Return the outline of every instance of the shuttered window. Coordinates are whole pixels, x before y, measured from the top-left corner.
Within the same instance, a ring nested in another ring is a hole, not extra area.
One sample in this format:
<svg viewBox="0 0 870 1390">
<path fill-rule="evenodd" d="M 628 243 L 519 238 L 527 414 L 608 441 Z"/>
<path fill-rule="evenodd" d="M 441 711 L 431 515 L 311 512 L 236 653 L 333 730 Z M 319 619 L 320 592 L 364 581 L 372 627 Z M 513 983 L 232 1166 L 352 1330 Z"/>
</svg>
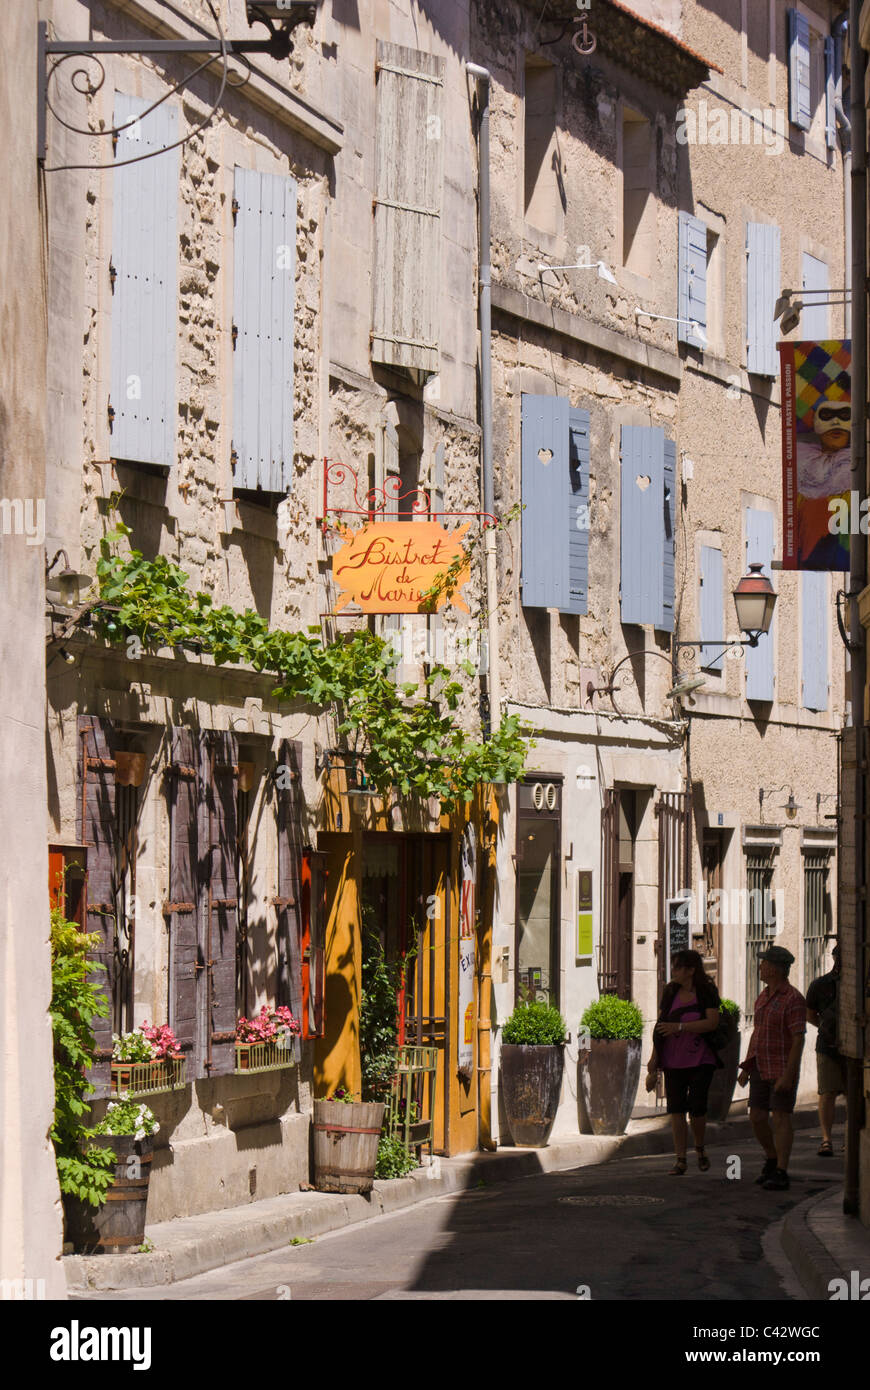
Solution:
<svg viewBox="0 0 870 1390">
<path fill-rule="evenodd" d="M 680 321 L 678 325 L 678 340 L 693 346 L 704 348 L 706 344 L 707 314 L 707 229 L 704 223 L 687 212 L 679 212 L 679 256 L 678 265 L 679 285 L 678 314 Z"/>
<path fill-rule="evenodd" d="M 274 901 L 277 912 L 277 943 L 278 969 L 276 1003 L 288 1006 L 296 1020 L 303 1022 L 302 951 L 302 860 L 303 854 L 302 743 L 284 740 L 279 747 L 279 767 L 276 779 L 278 847 L 278 891 Z M 322 1002 L 322 949 L 319 959 Z M 299 1045 L 297 1040 L 293 1045 L 298 1058 Z M 310 968 L 311 961 L 309 944 L 309 958 L 304 964 Z"/>
<path fill-rule="evenodd" d="M 810 63 L 810 34 L 808 20 L 794 8 L 789 8 L 788 15 L 789 120 L 806 132 L 810 129 L 812 117 Z"/>
<path fill-rule="evenodd" d="M 112 234 L 111 267 L 114 272 L 111 317 L 110 417 L 112 457 L 169 469 L 174 459 L 176 427 L 176 373 L 178 253 L 177 206 L 179 183 L 179 152 L 177 148 L 116 169 L 112 176 Z M 177 107 L 166 102 L 119 134 L 115 156 L 120 161 L 164 149 L 179 138 Z M 145 110 L 150 102 L 115 92 L 114 124 L 121 127 Z"/>
<path fill-rule="evenodd" d="M 804 708 L 821 711 L 828 708 L 829 667 L 828 663 L 829 583 L 827 573 L 804 571 L 801 575 L 802 646 L 802 704 Z"/>
<path fill-rule="evenodd" d="M 675 487 L 676 447 L 660 427 L 623 426 L 621 433 L 621 621 L 626 624 L 649 624 L 659 630 L 672 632 L 674 628 L 675 581 Z"/>
<path fill-rule="evenodd" d="M 769 633 L 761 635 L 757 647 L 745 646 L 746 698 L 751 701 L 769 702 L 773 700 L 775 683 L 774 660 L 776 633 L 776 618 L 774 617 Z M 745 513 L 746 533 L 746 567 L 757 561 L 763 565 L 763 573 L 770 579 L 774 545 L 774 519 L 772 513 L 759 509 L 747 508 Z"/>
<path fill-rule="evenodd" d="M 232 480 L 235 489 L 285 495 L 291 488 L 293 471 L 295 251 L 296 233 L 297 185 L 292 177 L 236 168 L 234 182 L 233 376 Z"/>
<path fill-rule="evenodd" d="M 746 282 L 747 304 L 747 372 L 770 377 L 777 377 L 779 366 L 776 344 L 778 327 L 774 317 L 774 310 L 780 291 L 780 227 L 767 224 L 747 223 L 746 235 L 747 278 Z"/>
<path fill-rule="evenodd" d="M 825 36 L 824 41 L 825 73 L 825 114 L 826 144 L 829 148 L 833 148 L 837 145 L 835 100 L 837 83 L 839 79 L 835 40 L 830 36 Z"/>
<path fill-rule="evenodd" d="M 198 742 L 194 730 L 174 726 L 170 738 L 170 761 L 167 769 L 170 829 L 169 897 L 163 907 L 168 935 L 169 965 L 169 1023 L 188 1062 L 188 1076 L 202 1076 L 202 1040 L 199 1025 L 203 964 L 199 933 L 199 845 L 198 841 L 199 799 Z"/>
<path fill-rule="evenodd" d="M 415 50 L 379 41 L 377 47 L 376 153 L 375 176 L 372 361 L 407 370 L 419 381 L 439 371 L 440 298 L 443 292 L 441 269 L 441 224 L 443 169 L 443 60 Z"/>
<path fill-rule="evenodd" d="M 115 732 L 111 723 L 96 716 L 80 715 L 77 722 L 78 756 L 77 836 L 87 848 L 87 868 L 85 892 L 85 930 L 98 936 L 98 945 L 90 956 L 101 968 L 89 978 L 105 993 L 109 1003 L 108 1017 L 93 1019 L 92 1025 L 96 1046 L 96 1061 L 89 1075 L 99 1097 L 109 1093 L 116 984 L 116 944 L 118 881 L 117 868 L 115 752 Z"/>
<path fill-rule="evenodd" d="M 723 610 L 724 597 L 723 582 L 723 558 L 721 549 L 702 545 L 700 560 L 700 594 L 699 598 L 701 643 L 700 650 L 700 663 L 702 668 L 721 674 L 723 668 L 724 652 L 721 644 L 725 641 Z"/>
<path fill-rule="evenodd" d="M 801 316 L 801 338 L 814 341 L 823 341 L 829 337 L 829 306 L 817 302 L 824 296 L 818 294 L 807 296 Z M 808 253 L 802 253 L 802 287 L 806 290 L 827 291 L 829 287 L 828 267 L 824 262 Z"/>
<path fill-rule="evenodd" d="M 585 614 L 588 610 L 588 561 L 590 433 L 589 412 L 571 407 L 567 398 L 522 395 L 522 600 L 525 607 L 555 608 L 564 613 Z"/>
</svg>

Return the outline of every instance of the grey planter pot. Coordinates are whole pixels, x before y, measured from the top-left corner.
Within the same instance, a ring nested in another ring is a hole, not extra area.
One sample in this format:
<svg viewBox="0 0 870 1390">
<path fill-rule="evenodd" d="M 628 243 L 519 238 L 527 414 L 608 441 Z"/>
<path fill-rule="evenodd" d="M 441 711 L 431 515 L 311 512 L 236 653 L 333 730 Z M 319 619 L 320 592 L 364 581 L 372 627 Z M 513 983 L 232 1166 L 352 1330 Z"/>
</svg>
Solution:
<svg viewBox="0 0 870 1390">
<path fill-rule="evenodd" d="M 546 1145 L 556 1117 L 564 1065 L 563 1045 L 533 1045 L 503 1044 L 501 1050 L 501 1078 L 503 1099 L 514 1144 L 520 1147 L 542 1147 Z"/>
<path fill-rule="evenodd" d="M 641 1067 L 641 1039 L 592 1039 L 591 1051 L 581 1053 L 578 1062 L 578 1088 L 585 1117 L 594 1135 L 616 1135 L 624 1133 L 635 1103 Z"/>
<path fill-rule="evenodd" d="M 725 1121 L 728 1116 L 737 1080 L 741 1040 L 739 1030 L 735 1025 L 727 1043 L 719 1051 L 719 1056 L 724 1066 L 714 1072 L 708 1096 L 707 1118 L 714 1121 Z"/>
</svg>

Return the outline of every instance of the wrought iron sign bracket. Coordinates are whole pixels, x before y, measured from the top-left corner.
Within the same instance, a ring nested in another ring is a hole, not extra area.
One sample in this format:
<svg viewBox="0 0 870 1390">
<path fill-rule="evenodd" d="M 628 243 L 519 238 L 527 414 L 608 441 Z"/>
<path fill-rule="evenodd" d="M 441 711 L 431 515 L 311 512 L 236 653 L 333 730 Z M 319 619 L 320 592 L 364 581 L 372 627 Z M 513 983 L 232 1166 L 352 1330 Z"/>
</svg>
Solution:
<svg viewBox="0 0 870 1390">
<path fill-rule="evenodd" d="M 359 491 L 360 480 L 355 470 L 348 465 L 325 457 L 324 462 L 322 515 L 315 519 L 325 536 L 336 529 L 330 522 L 330 517 L 357 516 L 367 521 L 438 520 L 446 517 L 479 519 L 485 528 L 498 526 L 498 520 L 493 514 L 483 511 L 432 511 L 430 493 L 420 488 L 401 492 L 402 480 L 398 475 L 387 476 L 382 488 L 371 488 L 361 496 Z M 354 505 L 350 507 L 330 507 L 328 501 L 330 484 L 337 487 L 348 480 L 352 480 Z M 400 512 L 400 504 L 404 504 L 404 510 Z"/>
</svg>

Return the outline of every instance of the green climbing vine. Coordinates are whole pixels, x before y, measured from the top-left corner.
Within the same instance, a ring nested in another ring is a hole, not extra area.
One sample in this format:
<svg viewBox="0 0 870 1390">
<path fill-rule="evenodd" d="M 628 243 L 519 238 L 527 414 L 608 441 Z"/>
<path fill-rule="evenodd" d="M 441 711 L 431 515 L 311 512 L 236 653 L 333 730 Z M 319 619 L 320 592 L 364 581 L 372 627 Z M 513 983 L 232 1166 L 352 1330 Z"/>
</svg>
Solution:
<svg viewBox="0 0 870 1390">
<path fill-rule="evenodd" d="M 439 798 L 443 808 L 470 797 L 478 783 L 510 783 L 522 776 L 530 733 L 516 716 L 507 716 L 486 742 L 473 739 L 454 718 L 463 689 L 445 665 L 434 665 L 424 674 L 422 694 L 415 684 L 397 686 L 392 674 L 399 658 L 393 645 L 364 628 L 325 644 L 317 627 L 296 633 L 273 629 L 255 611 L 215 605 L 209 593 L 190 590 L 188 574 L 163 555 L 149 561 L 135 548 L 123 556 L 118 550 L 131 530 L 119 520 L 101 542 L 101 557 L 96 566 L 101 601 L 91 612 L 96 632 L 113 643 L 126 644 L 134 637 L 144 648 L 162 645 L 210 653 L 217 664 L 245 664 L 278 677 L 274 696 L 337 709 L 339 734 L 353 751 L 364 755 L 367 780 L 385 797 L 396 787 L 400 794 Z"/>
</svg>

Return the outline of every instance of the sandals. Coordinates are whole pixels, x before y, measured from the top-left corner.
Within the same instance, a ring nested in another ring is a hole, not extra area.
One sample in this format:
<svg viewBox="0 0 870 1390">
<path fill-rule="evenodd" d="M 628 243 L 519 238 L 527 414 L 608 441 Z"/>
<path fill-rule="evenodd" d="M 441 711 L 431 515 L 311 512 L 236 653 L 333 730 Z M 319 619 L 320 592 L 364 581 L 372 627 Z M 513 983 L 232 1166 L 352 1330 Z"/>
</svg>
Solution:
<svg viewBox="0 0 870 1390">
<path fill-rule="evenodd" d="M 833 1156 L 833 1149 L 832 1142 L 828 1140 L 823 1140 L 819 1149 L 818 1150 L 818 1156 L 830 1157 Z"/>
<path fill-rule="evenodd" d="M 706 1154 L 704 1146 L 695 1146 L 695 1151 L 698 1156 L 698 1166 L 700 1170 L 705 1172 L 709 1170 L 711 1166 L 709 1158 Z"/>
<path fill-rule="evenodd" d="M 675 1161 L 674 1165 L 670 1171 L 669 1169 L 669 1175 L 684 1175 L 687 1170 L 687 1162 L 685 1157 L 678 1157 Z"/>
</svg>

